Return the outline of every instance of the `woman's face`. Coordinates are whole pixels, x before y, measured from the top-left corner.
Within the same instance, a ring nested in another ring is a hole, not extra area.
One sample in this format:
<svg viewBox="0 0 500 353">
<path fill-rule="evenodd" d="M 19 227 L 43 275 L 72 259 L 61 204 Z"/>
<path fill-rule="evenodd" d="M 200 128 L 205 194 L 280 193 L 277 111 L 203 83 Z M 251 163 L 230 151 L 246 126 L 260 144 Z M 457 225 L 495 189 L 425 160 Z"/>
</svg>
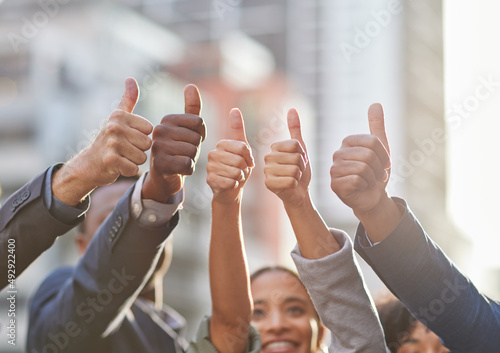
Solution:
<svg viewBox="0 0 500 353">
<path fill-rule="evenodd" d="M 262 344 L 261 353 L 308 353 L 317 351 L 323 334 L 323 327 L 320 328 L 316 312 L 306 290 L 298 279 L 290 273 L 278 270 L 273 270 L 262 273 L 252 281 L 251 289 L 254 301 L 254 309 L 252 324 L 260 333 Z"/>
<path fill-rule="evenodd" d="M 400 347 L 397 351 L 397 353 L 450 353 L 450 351 L 442 345 L 437 335 L 424 326 L 423 324 L 417 321 L 415 326 L 408 337 L 403 340 Z"/>
</svg>

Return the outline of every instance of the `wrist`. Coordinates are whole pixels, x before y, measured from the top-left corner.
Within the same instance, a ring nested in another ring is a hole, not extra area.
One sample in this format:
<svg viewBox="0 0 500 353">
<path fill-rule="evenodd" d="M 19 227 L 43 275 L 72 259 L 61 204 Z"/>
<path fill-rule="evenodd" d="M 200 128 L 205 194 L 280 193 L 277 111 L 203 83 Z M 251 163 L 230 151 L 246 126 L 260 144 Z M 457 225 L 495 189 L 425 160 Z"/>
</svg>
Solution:
<svg viewBox="0 0 500 353">
<path fill-rule="evenodd" d="M 403 215 L 402 211 L 390 196 L 386 193 L 379 201 L 376 206 L 367 211 L 359 212 L 353 212 L 363 225 L 368 236 L 372 242 L 379 242 L 384 240 L 397 226 Z"/>
<path fill-rule="evenodd" d="M 212 205 L 217 205 L 215 206 L 231 208 L 238 206 L 238 208 L 241 204 L 243 191 L 242 189 L 235 195 L 228 195 L 226 191 L 226 193 L 218 193 L 220 194 L 215 193 L 213 194 Z"/>
<path fill-rule="evenodd" d="M 284 206 L 286 211 L 289 212 L 301 212 L 312 207 L 312 202 L 308 190 L 305 190 L 300 196 L 293 199 L 287 200 L 282 200 Z"/>
<path fill-rule="evenodd" d="M 142 193 L 142 198 L 157 201 L 163 203 L 167 203 L 170 197 L 178 192 L 182 189 L 183 185 L 183 176 L 179 175 L 172 175 L 164 176 L 160 175 L 156 172 L 154 170 L 150 170 L 146 176 L 143 184 Z"/>
<path fill-rule="evenodd" d="M 75 160 L 70 160 L 59 169 L 52 174 L 51 186 L 52 194 L 58 199 L 67 205 L 74 207 L 84 200 L 89 193 L 97 187 L 86 177 L 82 178 L 81 176 L 86 174 L 84 170 L 79 170 L 78 166 Z"/>
</svg>

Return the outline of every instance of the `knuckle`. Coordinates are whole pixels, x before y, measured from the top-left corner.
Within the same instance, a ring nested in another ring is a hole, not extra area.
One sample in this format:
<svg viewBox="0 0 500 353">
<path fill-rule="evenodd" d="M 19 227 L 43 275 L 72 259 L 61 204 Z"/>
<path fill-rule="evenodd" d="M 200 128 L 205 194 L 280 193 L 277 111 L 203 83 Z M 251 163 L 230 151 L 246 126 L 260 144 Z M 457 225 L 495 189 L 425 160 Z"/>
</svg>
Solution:
<svg viewBox="0 0 500 353">
<path fill-rule="evenodd" d="M 115 109 L 110 115 L 108 119 L 109 122 L 117 120 L 119 120 L 125 113 L 126 112 L 120 109 Z"/>
<path fill-rule="evenodd" d="M 147 160 L 147 154 L 143 152 L 142 152 L 139 158 L 139 164 L 144 164 Z"/>
<path fill-rule="evenodd" d="M 175 118 L 178 117 L 174 114 L 167 114 L 169 115 L 165 115 L 161 120 L 161 124 L 167 124 L 176 123 L 174 122 L 178 119 Z"/>
</svg>

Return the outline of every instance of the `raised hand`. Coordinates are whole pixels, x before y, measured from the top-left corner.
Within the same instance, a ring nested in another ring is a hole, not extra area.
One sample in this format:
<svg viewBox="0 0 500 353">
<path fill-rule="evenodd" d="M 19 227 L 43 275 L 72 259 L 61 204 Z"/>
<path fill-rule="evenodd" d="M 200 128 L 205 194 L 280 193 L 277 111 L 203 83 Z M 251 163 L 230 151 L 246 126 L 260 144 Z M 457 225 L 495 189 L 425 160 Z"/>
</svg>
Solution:
<svg viewBox="0 0 500 353">
<path fill-rule="evenodd" d="M 369 109 L 368 114 L 370 131 L 370 135 L 355 135 L 345 138 L 340 149 L 333 154 L 333 164 L 331 168 L 331 188 L 346 205 L 352 208 L 354 213 L 363 225 L 370 239 L 374 242 L 382 241 L 397 225 L 402 216 L 401 212 L 396 204 L 389 196 L 386 189 L 390 174 L 391 163 L 389 146 L 385 130 L 383 109 L 380 104 L 372 104 Z"/>
<path fill-rule="evenodd" d="M 199 116 L 201 111 L 201 100 L 199 92 L 195 85 L 187 85 L 184 90 L 185 104 L 185 114 L 174 114 L 166 115 L 153 131 L 153 142 L 151 151 L 150 170 L 144 182 L 142 194 L 143 198 L 150 199 L 165 203 L 169 197 L 182 189 L 184 182 L 185 176 L 193 174 L 199 155 L 201 142 L 206 138 L 206 128 L 203 119 Z"/>
<path fill-rule="evenodd" d="M 285 204 L 296 205 L 300 205 L 308 194 L 308 189 L 311 178 L 311 169 L 307 153 L 306 147 L 301 134 L 301 127 L 298 112 L 294 109 L 289 109 L 287 116 L 287 121 L 291 139 L 282 141 L 276 142 L 271 145 L 271 152 L 265 156 L 265 165 L 264 170 L 266 187 L 277 195 Z"/>
<path fill-rule="evenodd" d="M 208 153 L 207 174 L 207 182 L 213 192 L 213 200 L 224 204 L 228 204 L 241 200 L 243 188 L 249 177 L 254 166 L 254 161 L 252 155 L 251 149 L 246 138 L 244 122 L 241 112 L 237 109 L 232 109 L 229 115 L 229 122 L 231 134 L 230 139 L 226 139 L 219 141 L 215 150 Z"/>
<path fill-rule="evenodd" d="M 139 88 L 135 79 L 127 78 L 125 82 L 125 91 L 118 106 L 110 115 L 93 141 L 81 152 L 54 174 L 52 185 L 54 195 L 62 201 L 70 205 L 75 205 L 91 191 L 96 187 L 109 184 L 115 181 L 119 175 L 130 176 L 137 174 L 140 165 L 146 162 L 148 156 L 144 153 L 151 147 L 151 140 L 148 135 L 152 132 L 153 126 L 149 121 L 140 116 L 132 114 L 139 96 Z"/>
<path fill-rule="evenodd" d="M 331 177 L 331 188 L 346 205 L 352 208 L 355 214 L 369 212 L 376 207 L 382 198 L 386 196 L 386 186 L 389 179 L 389 173 L 391 164 L 389 148 L 385 130 L 383 109 L 380 104 L 374 104 L 369 107 L 368 115 L 371 134 L 349 136 L 344 139 L 341 148 L 333 154 L 333 164 L 330 171 Z"/>
</svg>

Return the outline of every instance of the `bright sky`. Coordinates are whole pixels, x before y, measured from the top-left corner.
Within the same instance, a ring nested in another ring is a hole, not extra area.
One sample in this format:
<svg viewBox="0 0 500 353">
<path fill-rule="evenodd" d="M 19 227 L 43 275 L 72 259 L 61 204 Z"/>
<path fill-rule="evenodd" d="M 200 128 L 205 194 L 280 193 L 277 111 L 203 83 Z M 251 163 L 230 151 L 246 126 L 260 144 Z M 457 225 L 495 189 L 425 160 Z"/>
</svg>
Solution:
<svg viewBox="0 0 500 353">
<path fill-rule="evenodd" d="M 474 243 L 470 259 L 471 269 L 470 275 L 487 289 L 489 280 L 484 275 L 486 268 L 500 267 L 500 257 L 498 251 L 500 244 L 500 232 L 495 222 L 499 219 L 500 183 L 500 43 L 498 37 L 500 30 L 500 23 L 498 19 L 500 12 L 500 3 L 489 0 L 445 0 L 444 6 L 446 117 L 450 134 L 449 149 L 449 210 L 454 221 Z"/>
</svg>

